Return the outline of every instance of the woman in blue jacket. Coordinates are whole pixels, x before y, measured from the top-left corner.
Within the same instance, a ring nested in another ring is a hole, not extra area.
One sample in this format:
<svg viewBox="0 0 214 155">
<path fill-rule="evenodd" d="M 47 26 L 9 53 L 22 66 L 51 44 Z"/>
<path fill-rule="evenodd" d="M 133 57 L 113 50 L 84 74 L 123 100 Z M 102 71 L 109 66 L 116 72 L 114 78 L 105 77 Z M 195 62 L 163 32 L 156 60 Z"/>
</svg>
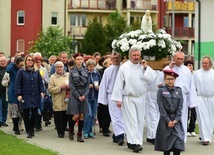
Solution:
<svg viewBox="0 0 214 155">
<path fill-rule="evenodd" d="M 17 74 L 18 70 L 22 68 L 24 65 L 24 58 L 20 57 L 16 57 L 13 64 L 13 62 L 12 62 L 7 66 L 6 71 L 9 75 L 10 79 L 8 91 L 8 98 L 10 105 L 10 115 L 13 121 L 13 128 L 15 132 L 15 134 L 20 135 L 20 132 L 18 126 L 19 120 L 21 116 L 20 116 L 18 104 L 19 103 L 16 96 L 15 95 L 15 81 Z"/>
<path fill-rule="evenodd" d="M 41 100 L 44 96 L 44 88 L 41 76 L 38 70 L 35 70 L 34 63 L 35 63 L 34 58 L 33 56 L 29 55 L 28 54 L 25 58 L 24 63 L 24 68 L 19 70 L 17 74 L 15 85 L 15 93 L 19 102 L 20 102 L 20 107 L 23 111 L 23 118 L 27 134 L 27 138 L 32 138 L 34 135 L 34 131 L 36 120 L 36 118 L 38 114 L 38 107 L 40 107 Z"/>
</svg>

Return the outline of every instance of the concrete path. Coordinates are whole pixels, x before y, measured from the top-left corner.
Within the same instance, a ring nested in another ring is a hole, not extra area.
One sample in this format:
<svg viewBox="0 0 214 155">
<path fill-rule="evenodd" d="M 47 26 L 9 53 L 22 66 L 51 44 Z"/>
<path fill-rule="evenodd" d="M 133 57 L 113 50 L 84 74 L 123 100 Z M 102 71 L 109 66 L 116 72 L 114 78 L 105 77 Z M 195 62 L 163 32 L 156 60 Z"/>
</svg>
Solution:
<svg viewBox="0 0 214 155">
<path fill-rule="evenodd" d="M 131 155 L 135 153 L 131 151 L 131 150 L 127 148 L 127 145 L 119 146 L 112 142 L 112 138 L 110 137 L 106 137 L 102 136 L 102 134 L 98 132 L 98 125 L 96 125 L 96 134 L 95 139 L 86 139 L 84 143 L 80 143 L 76 141 L 76 134 L 75 136 L 75 140 L 73 141 L 69 140 L 67 132 L 66 133 L 65 138 L 58 138 L 56 130 L 54 128 L 53 121 L 50 126 L 46 127 L 45 127 L 43 123 L 43 130 L 39 132 L 35 131 L 35 137 L 34 137 L 30 139 L 26 138 L 27 135 L 24 131 L 18 136 L 17 137 L 35 145 L 58 152 L 59 155 Z M 214 142 L 207 146 L 203 146 L 199 140 L 199 139 L 198 135 L 197 137 L 188 137 L 188 139 L 186 145 L 186 151 L 182 152 L 183 155 L 210 155 L 214 154 Z M 143 151 L 138 153 L 138 154 L 149 155 L 160 155 L 164 153 L 160 152 L 154 151 L 154 145 L 151 144 L 145 141 L 145 136 L 144 138 Z M 0 130 L 8 134 L 10 134 L 14 135 L 14 132 L 12 130 L 12 123 L 8 123 L 9 127 L 0 127 Z M 214 141 L 214 137 L 213 135 L 213 139 Z M 146 127 L 145 130 L 146 132 Z"/>
</svg>

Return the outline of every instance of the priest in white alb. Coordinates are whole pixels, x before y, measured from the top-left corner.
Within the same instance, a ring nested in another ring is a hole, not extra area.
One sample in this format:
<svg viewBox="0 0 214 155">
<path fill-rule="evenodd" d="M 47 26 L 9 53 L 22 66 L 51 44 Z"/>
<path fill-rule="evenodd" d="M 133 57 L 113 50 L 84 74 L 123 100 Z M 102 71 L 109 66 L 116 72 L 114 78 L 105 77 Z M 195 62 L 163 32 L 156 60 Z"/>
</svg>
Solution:
<svg viewBox="0 0 214 155">
<path fill-rule="evenodd" d="M 121 109 L 117 107 L 116 102 L 111 100 L 111 98 L 115 81 L 118 71 L 120 67 L 121 60 L 121 56 L 120 53 L 114 51 L 111 55 L 112 65 L 105 70 L 102 79 L 99 89 L 98 100 L 98 102 L 104 105 L 108 105 L 109 109 L 109 112 L 111 117 L 112 125 L 114 133 L 112 139 L 113 137 L 113 142 L 118 144 L 119 145 L 123 145 L 124 143 L 124 132 L 125 134 L 124 126 Z M 105 131 L 103 131 L 104 136 L 106 136 Z"/>
<path fill-rule="evenodd" d="M 202 68 L 196 71 L 193 75 L 193 79 L 197 93 L 198 99 L 198 107 L 196 107 L 197 117 L 198 122 L 199 126 L 199 137 L 200 137 L 202 141 L 202 145 L 207 145 L 212 141 L 214 128 L 214 80 L 214 70 L 212 69 L 213 63 L 213 59 L 209 56 L 204 56 L 202 59 Z"/>
<path fill-rule="evenodd" d="M 112 96 L 112 100 L 117 102 L 117 106 L 122 108 L 122 114 L 125 126 L 125 130 L 127 137 L 128 148 L 136 152 L 142 151 L 143 134 L 146 105 L 147 84 L 152 81 L 156 78 L 156 74 L 154 70 L 148 66 L 145 60 L 140 60 L 141 53 L 140 49 L 136 47 L 132 47 L 129 51 L 129 60 L 123 64 L 121 66 L 117 75 Z"/>
</svg>

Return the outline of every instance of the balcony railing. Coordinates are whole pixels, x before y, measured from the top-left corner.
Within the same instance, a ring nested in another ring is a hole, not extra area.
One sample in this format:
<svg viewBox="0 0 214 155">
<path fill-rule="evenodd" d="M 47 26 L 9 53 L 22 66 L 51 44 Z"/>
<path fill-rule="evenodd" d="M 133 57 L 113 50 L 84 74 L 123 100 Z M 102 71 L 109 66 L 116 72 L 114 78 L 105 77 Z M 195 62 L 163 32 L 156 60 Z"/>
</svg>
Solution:
<svg viewBox="0 0 214 155">
<path fill-rule="evenodd" d="M 98 9 L 111 10 L 116 9 L 116 1 L 111 0 L 107 1 L 109 0 L 71 0 L 70 4 L 68 4 L 68 9 Z"/>
<path fill-rule="evenodd" d="M 139 9 L 148 10 L 148 9 L 152 10 L 156 10 L 157 8 L 157 2 L 153 4 L 152 2 L 151 4 L 151 0 L 130 0 L 130 8 L 127 9 L 137 9 L 138 10 Z M 122 7 L 125 9 L 127 8 Z"/>
<path fill-rule="evenodd" d="M 118 0 L 71 0 L 69 4 L 68 5 L 68 9 L 97 9 L 110 10 L 114 10 L 116 9 L 116 1 Z M 121 1 L 121 3 L 120 7 L 122 8 L 117 8 L 118 9 L 125 9 L 142 10 L 149 10 L 147 9 L 153 10 L 157 10 L 157 1 L 145 0 L 125 0 Z M 128 1 L 131 4 L 127 5 Z"/>
<path fill-rule="evenodd" d="M 175 38 L 195 38 L 195 30 L 196 29 L 187 27 L 184 27 L 180 28 L 175 28 L 174 35 Z M 172 28 L 171 27 L 167 27 L 166 30 L 167 33 L 172 34 Z"/>
<path fill-rule="evenodd" d="M 195 3 L 193 0 L 191 1 L 184 1 L 186 2 L 176 1 L 174 3 L 174 10 L 177 11 L 194 11 L 195 9 Z M 168 11 L 172 11 L 172 1 L 168 1 L 167 3 L 166 1 L 166 10 Z"/>
<path fill-rule="evenodd" d="M 69 33 L 72 37 L 74 35 L 78 36 L 82 36 L 82 38 L 85 34 L 87 29 L 87 27 L 77 26 L 70 26 L 70 32 Z"/>
</svg>

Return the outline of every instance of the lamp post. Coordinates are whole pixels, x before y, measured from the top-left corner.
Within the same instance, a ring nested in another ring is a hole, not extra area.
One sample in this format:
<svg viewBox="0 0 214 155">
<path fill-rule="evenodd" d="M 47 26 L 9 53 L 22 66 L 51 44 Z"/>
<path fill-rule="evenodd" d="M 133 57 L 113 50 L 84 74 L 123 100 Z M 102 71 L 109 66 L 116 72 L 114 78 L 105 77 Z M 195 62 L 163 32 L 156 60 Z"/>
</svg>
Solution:
<svg viewBox="0 0 214 155">
<path fill-rule="evenodd" d="M 75 35 L 73 35 L 73 37 L 71 45 L 72 45 L 71 49 L 73 49 L 73 52 L 76 53 L 77 51 L 76 50 L 76 46 L 78 42 L 77 41 L 75 38 Z"/>
<path fill-rule="evenodd" d="M 175 13 L 174 4 L 174 0 L 172 0 L 172 39 L 174 39 L 175 23 Z"/>
</svg>

